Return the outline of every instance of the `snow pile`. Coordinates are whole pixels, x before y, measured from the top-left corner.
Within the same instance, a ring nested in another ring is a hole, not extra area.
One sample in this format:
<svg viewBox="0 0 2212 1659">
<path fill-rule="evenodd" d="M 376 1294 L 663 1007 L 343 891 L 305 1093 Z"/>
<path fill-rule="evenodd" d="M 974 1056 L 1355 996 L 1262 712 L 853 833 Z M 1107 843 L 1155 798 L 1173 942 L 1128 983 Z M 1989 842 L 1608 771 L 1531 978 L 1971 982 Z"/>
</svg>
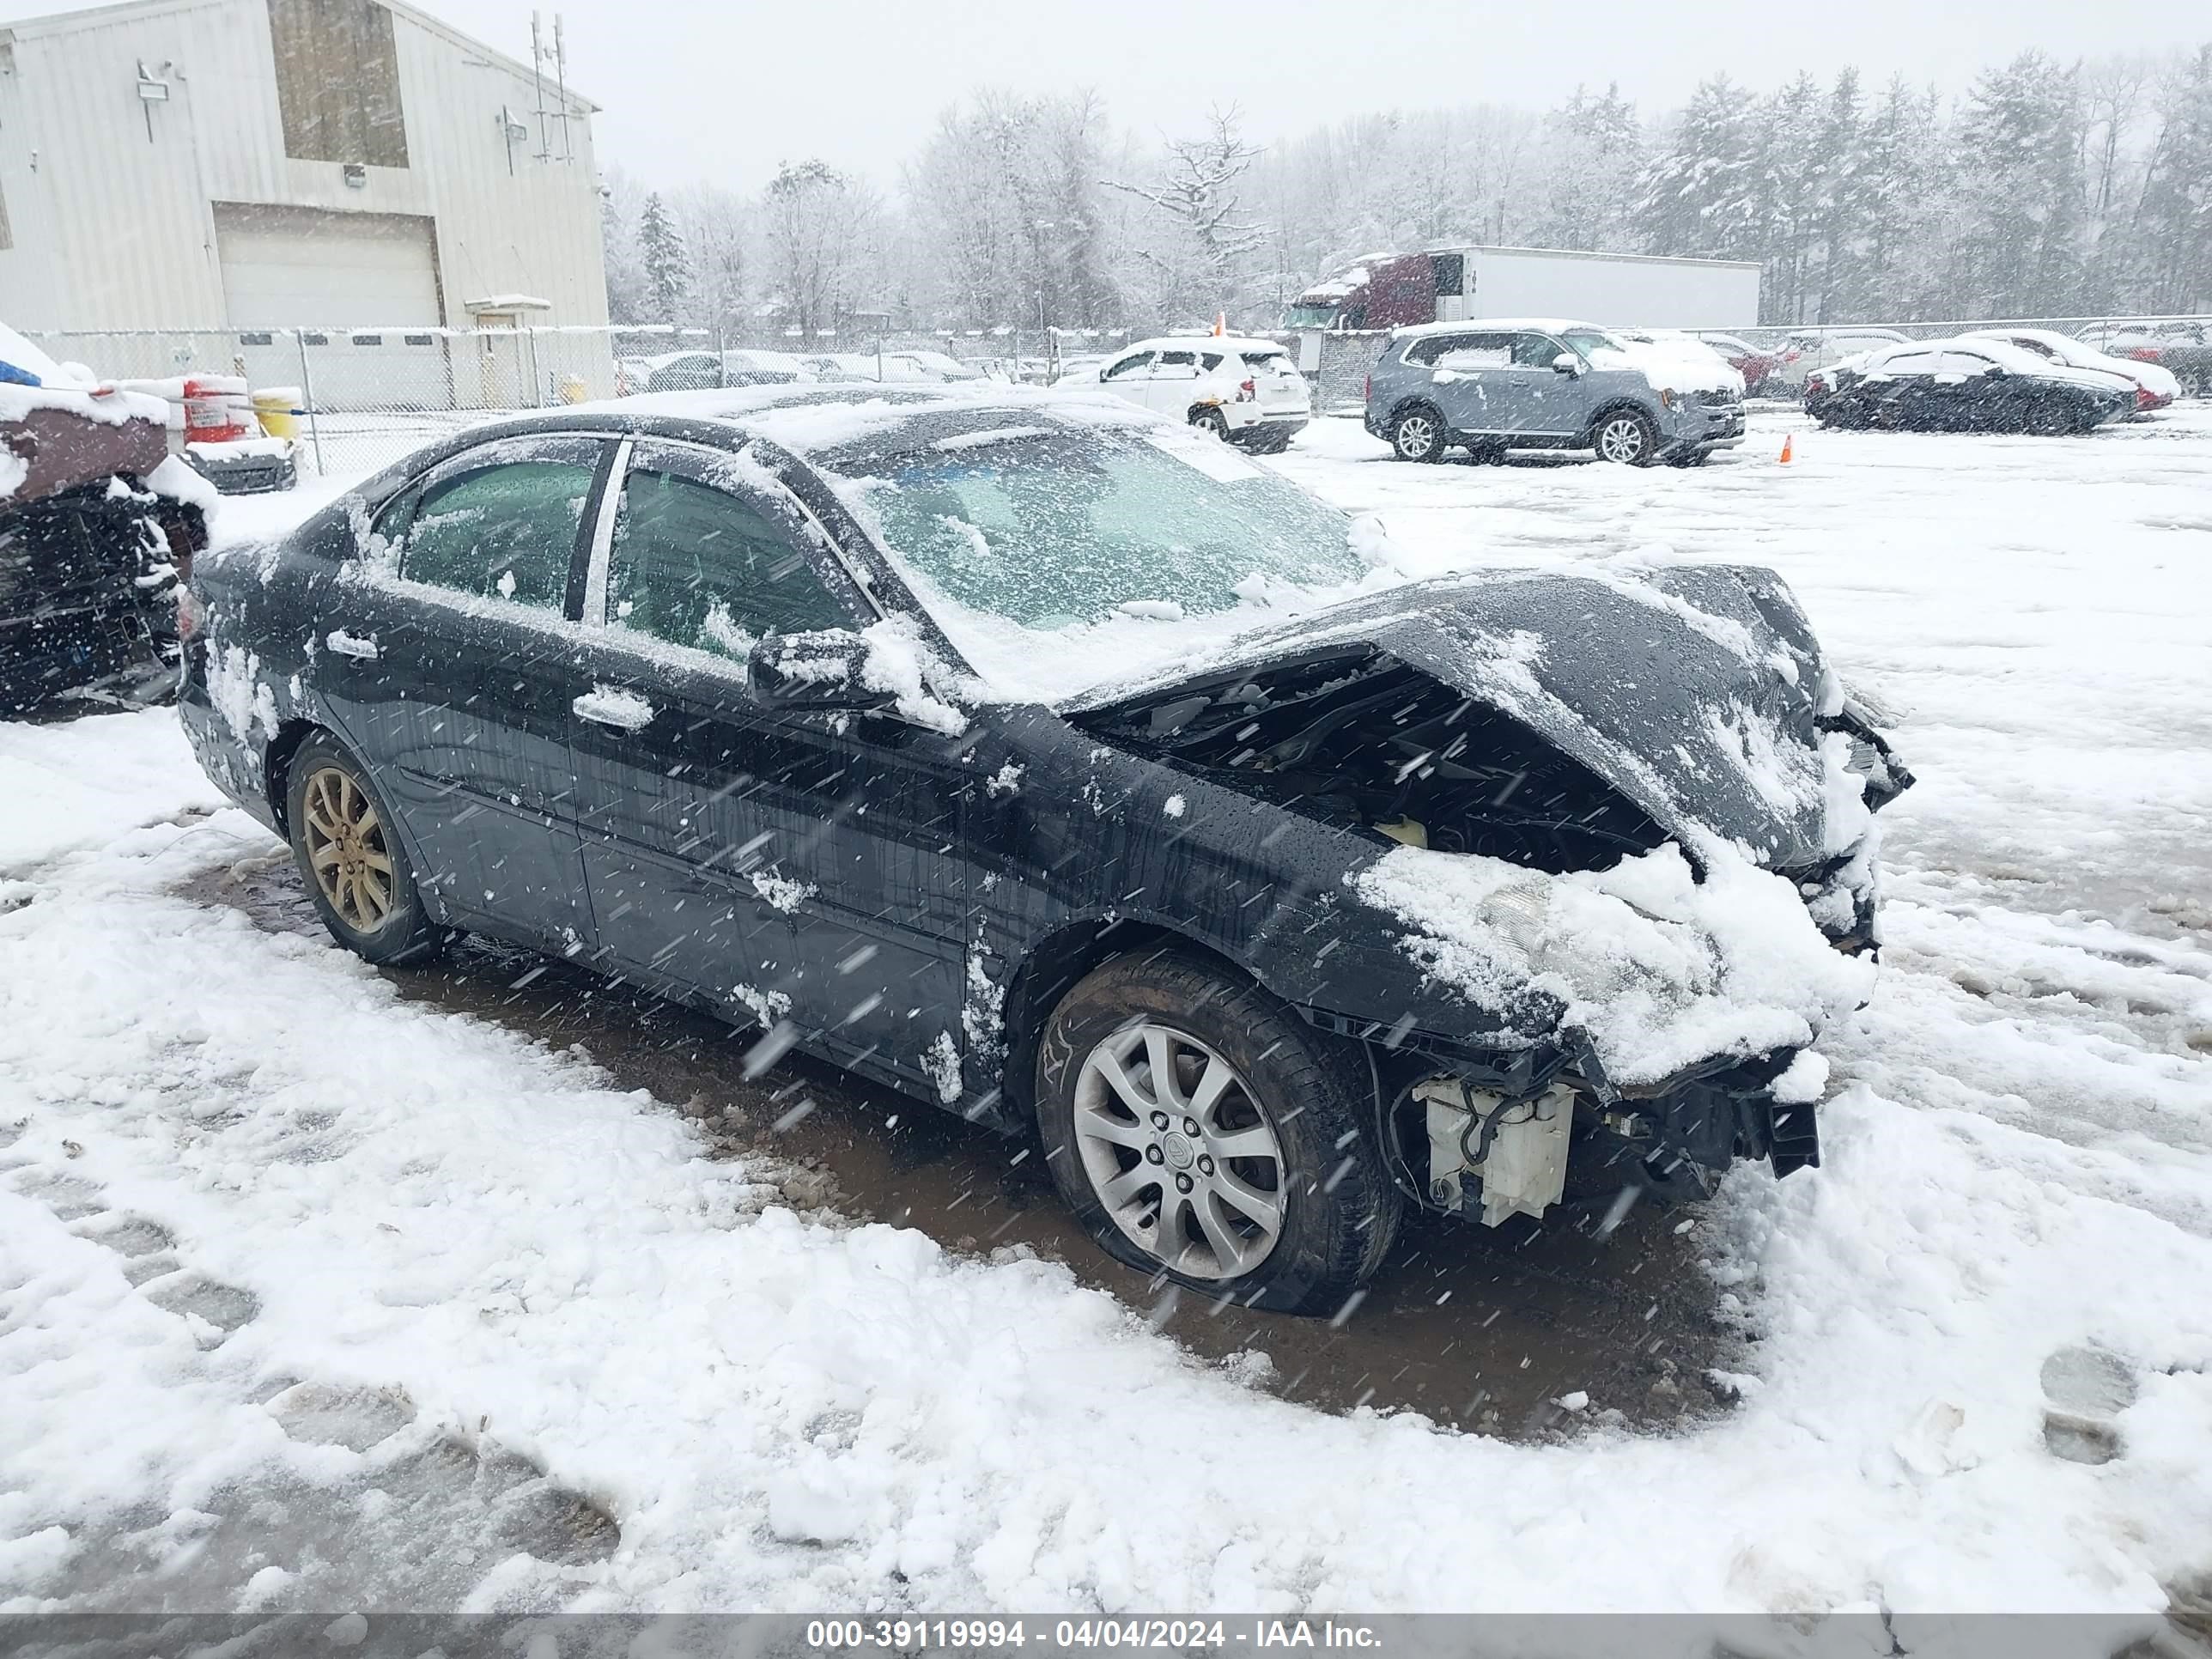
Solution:
<svg viewBox="0 0 2212 1659">
<path fill-rule="evenodd" d="M 40 725 L 0 722 L 0 876 L 81 848 L 100 845 L 129 829 L 185 810 L 213 808 L 223 797 L 191 764 L 171 711 L 145 710 L 106 716 L 88 728 L 78 723 Z M 86 765 L 86 730 L 96 732 L 97 764 Z M 0 1121 L 9 1108 L 0 1103 Z"/>
<path fill-rule="evenodd" d="M 1843 956 L 1819 933 L 1793 884 L 1723 848 L 1698 882 L 1680 848 L 1671 843 L 1602 872 L 1549 877 L 1497 859 L 1401 847 L 1346 880 L 1361 899 L 1413 926 L 1401 943 L 1409 957 L 1481 1008 L 1503 1016 L 1522 1006 L 1528 990 L 1560 1006 L 1556 1028 L 1563 1036 L 1583 1038 L 1615 1086 L 1652 1085 L 1713 1056 L 1746 1057 L 1808 1045 L 1828 1021 L 1863 1004 L 1875 985 L 1872 963 Z"/>
<path fill-rule="evenodd" d="M 132 418 L 166 423 L 168 410 L 163 401 L 109 386 L 82 381 L 72 368 L 60 365 L 17 332 L 0 323 L 0 364 L 15 372 L 0 375 L 0 422 L 20 422 L 35 409 L 60 409 L 105 424 L 119 425 Z"/>
</svg>

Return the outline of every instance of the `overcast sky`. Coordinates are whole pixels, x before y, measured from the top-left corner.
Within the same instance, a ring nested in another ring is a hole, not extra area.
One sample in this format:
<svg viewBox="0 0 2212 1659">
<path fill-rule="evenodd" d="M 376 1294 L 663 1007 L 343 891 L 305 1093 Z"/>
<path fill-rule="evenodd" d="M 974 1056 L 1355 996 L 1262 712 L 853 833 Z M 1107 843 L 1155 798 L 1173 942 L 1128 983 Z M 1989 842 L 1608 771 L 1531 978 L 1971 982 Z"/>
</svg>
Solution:
<svg viewBox="0 0 2212 1659">
<path fill-rule="evenodd" d="M 783 161 L 816 155 L 890 186 L 944 106 L 977 86 L 1102 92 L 1115 126 L 1146 137 L 1194 132 L 1212 103 L 1241 103 L 1250 137 L 1264 143 L 1357 112 L 1491 100 L 1545 108 L 1583 82 L 1596 90 L 1613 80 L 1647 113 L 1678 106 L 1700 79 L 1720 70 L 1763 89 L 1802 68 L 1824 77 L 1847 63 L 1875 82 L 1898 71 L 1955 90 L 1986 65 L 2033 46 L 2066 59 L 2168 47 L 2212 33 L 2203 7 L 2159 0 L 1597 0 L 1510 6 L 1458 0 L 563 0 L 574 82 L 605 108 L 595 125 L 601 155 L 657 185 L 707 180 L 750 191 Z M 528 0 L 414 0 L 453 25 L 519 58 L 529 52 Z M 79 0 L 0 0 L 0 18 L 75 9 Z"/>
</svg>

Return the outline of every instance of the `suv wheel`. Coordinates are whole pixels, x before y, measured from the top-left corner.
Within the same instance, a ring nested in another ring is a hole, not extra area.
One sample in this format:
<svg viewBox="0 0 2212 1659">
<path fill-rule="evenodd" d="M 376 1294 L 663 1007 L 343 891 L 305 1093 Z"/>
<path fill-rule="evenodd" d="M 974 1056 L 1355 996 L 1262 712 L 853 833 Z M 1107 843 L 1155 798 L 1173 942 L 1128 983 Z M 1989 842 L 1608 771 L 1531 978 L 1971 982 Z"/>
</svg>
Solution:
<svg viewBox="0 0 2212 1659">
<path fill-rule="evenodd" d="M 448 934 L 430 919 L 388 814 L 362 767 L 328 733 L 317 732 L 301 742 L 288 768 L 287 823 L 295 858 L 319 914 L 336 940 L 372 963 L 395 965 L 424 959 L 441 948 Z"/>
<path fill-rule="evenodd" d="M 1188 423 L 1224 441 L 1228 441 L 1230 435 L 1227 418 L 1218 407 L 1202 406 L 1189 411 Z"/>
<path fill-rule="evenodd" d="M 1447 446 L 1447 428 L 1441 413 L 1428 405 L 1416 405 L 1399 414 L 1391 424 L 1389 437 L 1395 453 L 1401 460 L 1425 463 L 1441 461 Z"/>
<path fill-rule="evenodd" d="M 1601 416 L 1592 435 L 1592 447 L 1599 458 L 1611 463 L 1632 465 L 1650 465 L 1656 458 L 1659 436 L 1656 428 L 1648 416 L 1635 410 L 1618 410 Z"/>
<path fill-rule="evenodd" d="M 1086 975 L 1054 1009 L 1040 1044 L 1036 1084 L 1039 1126 L 1048 1166 L 1065 1200 L 1103 1249 L 1125 1263 L 1206 1293 L 1280 1311 L 1333 1313 L 1383 1261 L 1401 1218 L 1401 1195 L 1384 1167 L 1364 1093 L 1368 1081 L 1272 996 L 1188 958 L 1152 952 L 1118 958 Z"/>
</svg>

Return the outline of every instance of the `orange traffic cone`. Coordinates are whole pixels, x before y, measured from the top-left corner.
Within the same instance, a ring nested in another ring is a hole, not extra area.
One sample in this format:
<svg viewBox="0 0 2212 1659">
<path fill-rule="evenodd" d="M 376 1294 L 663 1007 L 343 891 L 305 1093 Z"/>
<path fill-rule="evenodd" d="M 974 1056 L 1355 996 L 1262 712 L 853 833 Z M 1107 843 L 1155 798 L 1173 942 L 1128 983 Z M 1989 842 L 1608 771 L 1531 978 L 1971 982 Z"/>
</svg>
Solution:
<svg viewBox="0 0 2212 1659">
<path fill-rule="evenodd" d="M 1225 325 L 1225 311 L 1218 314 L 1217 320 L 1212 331 L 1215 337 L 1224 337 L 1226 332 Z"/>
<path fill-rule="evenodd" d="M 1785 441 L 1779 455 L 1779 464 L 1790 464 L 1793 459 L 1794 433 L 1785 435 Z"/>
</svg>

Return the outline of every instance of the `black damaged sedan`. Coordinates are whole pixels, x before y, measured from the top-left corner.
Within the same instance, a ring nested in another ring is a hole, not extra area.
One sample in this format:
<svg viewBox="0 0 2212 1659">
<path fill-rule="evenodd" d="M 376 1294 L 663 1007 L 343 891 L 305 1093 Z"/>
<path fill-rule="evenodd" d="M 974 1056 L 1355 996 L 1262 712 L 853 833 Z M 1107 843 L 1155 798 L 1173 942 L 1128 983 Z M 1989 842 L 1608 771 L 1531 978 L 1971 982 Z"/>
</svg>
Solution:
<svg viewBox="0 0 2212 1659">
<path fill-rule="evenodd" d="M 210 776 L 287 840 L 336 939 L 374 963 L 418 963 L 463 931 L 532 945 L 759 1028 L 758 1066 L 793 1047 L 1042 1146 L 1061 1194 L 1109 1253 L 1212 1294 L 1283 1310 L 1332 1311 L 1384 1258 L 1404 1211 L 1422 1206 L 1493 1224 L 1561 1203 L 1571 1159 L 1617 1188 L 1698 1195 L 1738 1159 L 1816 1164 L 1820 1024 L 1863 999 L 1877 933 L 1872 810 L 1909 782 L 1771 573 L 1715 565 L 1409 578 L 1380 526 L 1345 516 L 1206 437 L 1095 394 L 859 386 L 678 394 L 483 426 L 416 453 L 270 544 L 202 557 L 186 604 L 183 720 Z"/>
</svg>

